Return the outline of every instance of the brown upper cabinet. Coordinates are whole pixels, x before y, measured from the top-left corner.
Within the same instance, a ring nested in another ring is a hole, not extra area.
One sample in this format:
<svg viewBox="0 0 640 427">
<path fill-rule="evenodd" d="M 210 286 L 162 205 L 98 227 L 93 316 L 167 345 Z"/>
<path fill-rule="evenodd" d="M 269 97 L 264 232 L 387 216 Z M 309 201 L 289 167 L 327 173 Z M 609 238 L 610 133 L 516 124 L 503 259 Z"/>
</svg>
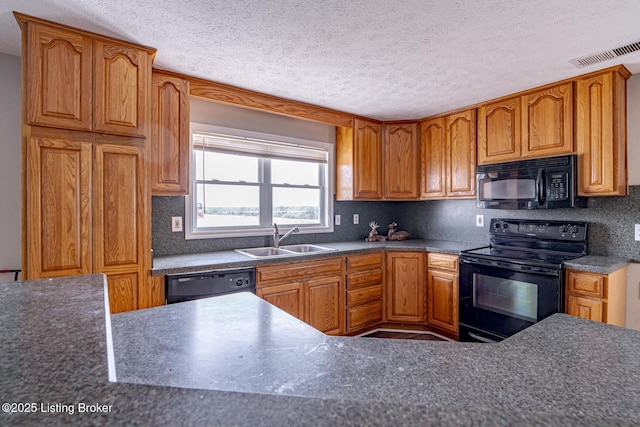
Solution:
<svg viewBox="0 0 640 427">
<path fill-rule="evenodd" d="M 545 157 L 573 153 L 573 95 L 571 82 L 526 94 L 522 96 L 523 109 L 522 122 L 522 157 L 527 158 Z"/>
<path fill-rule="evenodd" d="M 466 198 L 475 197 L 476 147 L 476 113 L 475 108 L 444 117 L 440 117 L 423 121 L 420 126 L 421 192 L 421 199 Z"/>
<path fill-rule="evenodd" d="M 418 123 L 386 123 L 383 125 L 384 131 L 384 160 L 383 164 L 384 182 L 384 199 L 417 199 L 419 195 L 419 183 L 418 179 L 419 171 L 419 156 Z"/>
<path fill-rule="evenodd" d="M 185 195 L 189 194 L 189 113 L 189 80 L 160 72 L 154 71 L 152 77 L 152 116 L 151 145 L 152 159 L 151 170 L 153 195 L 174 196 Z"/>
<path fill-rule="evenodd" d="M 378 200 L 382 198 L 382 125 L 377 122 L 354 119 L 352 128 L 337 128 L 336 143 L 336 164 L 337 186 L 336 196 L 337 200 Z"/>
<path fill-rule="evenodd" d="M 151 65 L 156 50 L 118 41 L 16 13 L 16 18 L 23 29 L 23 55 L 25 59 L 27 90 L 26 103 L 26 124 L 66 129 L 88 131 L 127 136 L 145 137 L 148 130 L 148 112 Z"/>
<path fill-rule="evenodd" d="M 521 159 L 521 136 L 522 110 L 520 97 L 514 97 L 483 105 L 478 108 L 478 164 L 509 161 Z"/>
<path fill-rule="evenodd" d="M 631 76 L 624 66 L 600 74 L 592 75 L 576 80 L 576 148 L 579 159 L 578 166 L 579 172 L 578 191 L 580 195 L 601 196 L 628 194 L 627 176 L 626 143 L 626 80 Z"/>
<path fill-rule="evenodd" d="M 531 158 L 546 157 L 573 153 L 573 96 L 572 83 L 568 82 L 482 105 L 478 108 L 478 164 L 485 164 Z"/>
</svg>

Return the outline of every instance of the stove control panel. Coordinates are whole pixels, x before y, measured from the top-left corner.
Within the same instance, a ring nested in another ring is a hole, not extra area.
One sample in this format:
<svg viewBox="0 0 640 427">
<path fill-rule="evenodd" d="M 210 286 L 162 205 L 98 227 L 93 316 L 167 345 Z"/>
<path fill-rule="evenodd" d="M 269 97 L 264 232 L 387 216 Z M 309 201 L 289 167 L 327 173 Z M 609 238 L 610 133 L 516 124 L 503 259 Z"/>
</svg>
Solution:
<svg viewBox="0 0 640 427">
<path fill-rule="evenodd" d="M 586 241 L 586 234 L 587 224 L 583 222 L 545 221 L 541 220 L 501 219 L 493 218 L 490 224 L 490 233 L 495 236 L 531 237 L 547 239 L 560 240 Z"/>
</svg>

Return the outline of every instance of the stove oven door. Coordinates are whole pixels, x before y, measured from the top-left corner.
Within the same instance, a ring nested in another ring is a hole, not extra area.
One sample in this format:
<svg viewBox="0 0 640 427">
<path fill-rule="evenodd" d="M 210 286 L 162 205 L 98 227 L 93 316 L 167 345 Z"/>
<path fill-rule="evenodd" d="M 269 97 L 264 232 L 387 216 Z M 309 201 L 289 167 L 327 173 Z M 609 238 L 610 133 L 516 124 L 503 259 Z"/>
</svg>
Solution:
<svg viewBox="0 0 640 427">
<path fill-rule="evenodd" d="M 466 257 L 462 256 L 460 262 L 460 341 L 497 342 L 516 333 L 553 314 L 562 311 L 562 270 L 554 268 L 537 268 L 504 262 Z"/>
</svg>

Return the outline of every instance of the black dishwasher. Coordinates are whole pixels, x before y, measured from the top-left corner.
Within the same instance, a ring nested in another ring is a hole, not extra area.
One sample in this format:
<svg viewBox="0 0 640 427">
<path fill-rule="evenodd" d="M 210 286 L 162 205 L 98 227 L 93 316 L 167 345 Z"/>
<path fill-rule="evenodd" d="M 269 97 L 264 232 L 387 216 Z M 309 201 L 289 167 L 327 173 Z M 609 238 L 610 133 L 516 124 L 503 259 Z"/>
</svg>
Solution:
<svg viewBox="0 0 640 427">
<path fill-rule="evenodd" d="M 243 268 L 241 269 L 229 269 L 195 273 L 170 275 L 166 275 L 165 286 L 165 292 L 167 304 L 175 303 L 192 300 L 228 294 L 240 292 L 250 292 L 255 294 L 255 268 Z"/>
</svg>

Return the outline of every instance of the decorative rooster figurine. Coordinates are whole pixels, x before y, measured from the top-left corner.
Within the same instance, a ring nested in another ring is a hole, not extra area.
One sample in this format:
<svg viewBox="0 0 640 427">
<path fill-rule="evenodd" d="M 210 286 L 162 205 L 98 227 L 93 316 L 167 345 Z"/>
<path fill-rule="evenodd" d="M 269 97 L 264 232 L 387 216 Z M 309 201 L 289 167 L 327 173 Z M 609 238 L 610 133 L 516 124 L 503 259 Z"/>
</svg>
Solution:
<svg viewBox="0 0 640 427">
<path fill-rule="evenodd" d="M 385 236 L 379 235 L 377 231 L 378 226 L 380 225 L 373 221 L 369 223 L 371 230 L 368 237 L 364 241 L 370 242 L 379 241 L 383 241 L 386 239 Z"/>
</svg>

